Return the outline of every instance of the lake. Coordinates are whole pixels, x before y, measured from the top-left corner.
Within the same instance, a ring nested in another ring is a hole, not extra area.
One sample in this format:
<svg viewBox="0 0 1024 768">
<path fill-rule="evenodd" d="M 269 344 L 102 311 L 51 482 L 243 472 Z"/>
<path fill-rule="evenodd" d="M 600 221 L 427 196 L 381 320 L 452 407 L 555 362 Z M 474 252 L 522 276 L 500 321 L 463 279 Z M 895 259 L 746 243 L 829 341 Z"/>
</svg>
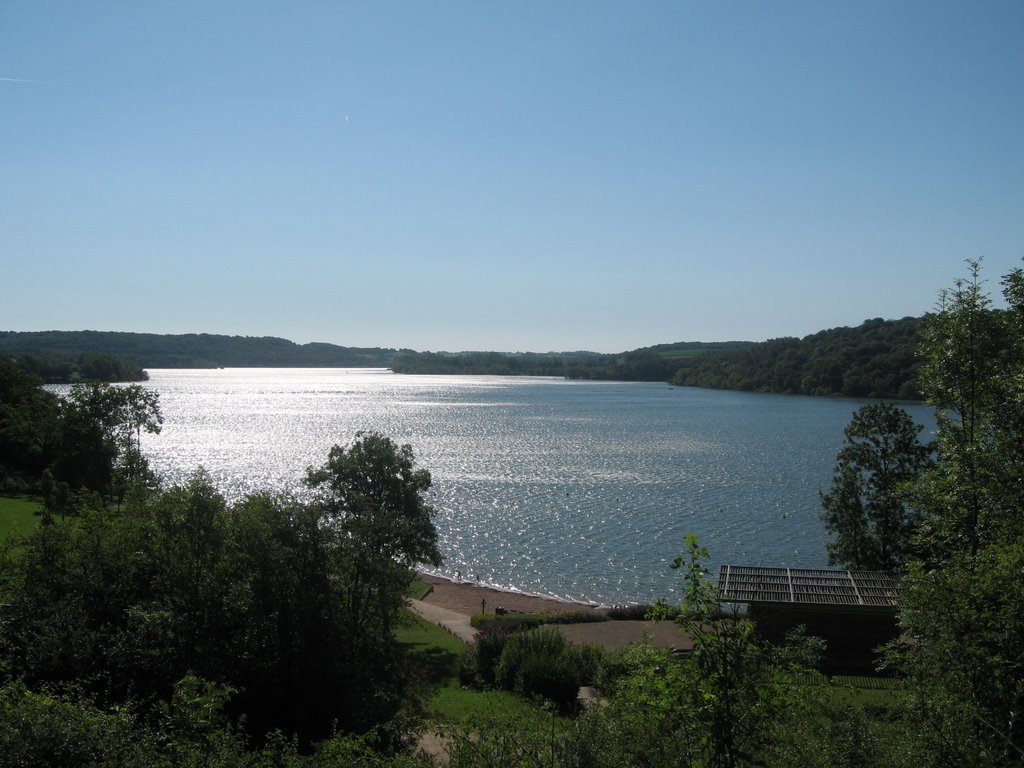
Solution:
<svg viewBox="0 0 1024 768">
<path fill-rule="evenodd" d="M 862 401 L 728 392 L 646 383 L 567 381 L 553 378 L 405 376 L 378 369 L 226 369 L 222 370 L 151 370 L 148 386 L 158 391 L 164 420 L 163 433 L 143 438 L 153 468 L 169 482 L 182 482 L 201 465 L 230 500 L 256 490 L 298 491 L 306 468 L 323 464 L 331 445 L 351 443 L 358 431 L 377 431 L 413 447 L 417 464 L 433 473 L 431 496 L 445 562 L 439 573 L 506 589 L 603 604 L 680 599 L 681 575 L 669 567 L 691 530 L 711 550 L 711 568 L 723 563 L 801 567 L 827 566 L 818 493 L 827 488 L 844 427 Z M 923 406 L 907 405 L 917 422 L 934 427 L 930 409 Z"/>
</svg>

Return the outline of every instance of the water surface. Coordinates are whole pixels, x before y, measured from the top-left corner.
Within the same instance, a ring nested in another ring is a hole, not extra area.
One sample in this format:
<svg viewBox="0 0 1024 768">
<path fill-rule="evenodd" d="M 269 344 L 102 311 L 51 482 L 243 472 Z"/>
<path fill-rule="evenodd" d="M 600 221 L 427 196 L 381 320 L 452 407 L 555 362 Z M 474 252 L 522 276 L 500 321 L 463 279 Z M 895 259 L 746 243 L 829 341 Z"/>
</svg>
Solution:
<svg viewBox="0 0 1024 768">
<path fill-rule="evenodd" d="M 579 382 L 545 378 L 405 376 L 382 370 L 302 369 L 231 369 L 223 370 L 151 370 L 148 385 L 158 391 L 165 421 L 162 434 L 144 439 L 153 468 L 172 482 L 180 482 L 201 465 L 230 499 L 258 489 L 296 490 L 307 467 L 324 463 L 330 445 L 350 443 L 358 431 L 376 430 L 413 447 L 418 464 L 433 473 L 432 496 L 445 564 L 440 573 L 505 588 L 575 600 L 612 603 L 679 598 L 680 575 L 669 568 L 687 532 L 694 531 L 711 551 L 712 567 L 725 563 L 824 568 L 826 559 L 818 493 L 828 485 L 844 427 L 861 401 L 727 392 L 647 383 Z M 926 407 L 907 407 L 922 424 L 931 421 Z"/>
</svg>

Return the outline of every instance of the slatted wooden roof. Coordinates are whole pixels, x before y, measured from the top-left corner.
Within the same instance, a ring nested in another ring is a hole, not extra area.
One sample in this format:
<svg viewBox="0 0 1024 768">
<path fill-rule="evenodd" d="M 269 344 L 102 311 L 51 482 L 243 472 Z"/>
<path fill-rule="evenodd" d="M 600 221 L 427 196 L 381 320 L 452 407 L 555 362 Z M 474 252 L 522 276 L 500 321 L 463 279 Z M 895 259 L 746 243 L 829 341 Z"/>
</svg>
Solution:
<svg viewBox="0 0 1024 768">
<path fill-rule="evenodd" d="M 898 584 L 896 576 L 890 572 L 811 569 L 798 569 L 771 567 L 723 565 L 720 570 L 718 584 L 721 597 L 724 601 L 754 603 L 783 603 L 805 605 L 834 606 L 896 607 L 898 598 Z"/>
</svg>

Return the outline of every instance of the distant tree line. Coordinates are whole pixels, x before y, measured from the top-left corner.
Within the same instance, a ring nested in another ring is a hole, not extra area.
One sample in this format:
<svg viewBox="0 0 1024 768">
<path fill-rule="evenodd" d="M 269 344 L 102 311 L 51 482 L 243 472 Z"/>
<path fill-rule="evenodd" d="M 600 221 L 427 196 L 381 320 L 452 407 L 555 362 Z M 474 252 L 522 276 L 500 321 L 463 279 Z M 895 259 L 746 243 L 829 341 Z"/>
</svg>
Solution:
<svg viewBox="0 0 1024 768">
<path fill-rule="evenodd" d="M 44 384 L 63 384 L 83 381 L 116 382 L 132 382 L 148 380 L 148 375 L 142 368 L 115 355 L 91 352 L 74 354 L 68 353 L 36 355 L 28 354 L 15 358 L 13 363 L 23 370 L 39 377 Z"/>
<path fill-rule="evenodd" d="M 773 393 L 921 400 L 921 394 L 915 380 L 921 361 L 918 350 L 923 319 L 909 317 L 898 320 L 871 319 L 858 326 L 826 330 L 802 338 L 778 338 L 759 343 L 740 341 L 715 343 L 685 342 L 658 345 L 616 354 L 580 352 L 535 354 L 529 353 L 466 352 L 460 353 L 403 352 L 395 357 L 391 367 L 399 373 L 523 375 L 559 376 L 571 379 L 670 382 L 674 385 Z"/>
<path fill-rule="evenodd" d="M 580 380 L 650 381 L 667 382 L 672 378 L 682 359 L 711 352 L 748 348 L 752 342 L 679 342 L 612 354 L 605 354 L 583 351 L 538 353 L 465 352 L 404 352 L 397 355 L 391 367 L 397 373 L 417 374 L 512 375 L 554 376 Z"/>
<path fill-rule="evenodd" d="M 923 318 L 908 317 L 895 321 L 870 319 L 856 327 L 845 327 L 822 331 L 803 338 L 781 338 L 751 345 L 745 349 L 715 352 L 682 360 L 670 381 L 677 385 L 759 392 L 914 400 L 920 400 L 922 396 L 915 378 L 923 360 L 918 351 Z"/>
<path fill-rule="evenodd" d="M 390 367 L 395 373 L 442 375 L 503 375 L 564 376 L 563 354 L 557 353 L 519 353 L 479 352 L 421 352 L 405 351 L 395 357 Z"/>
<path fill-rule="evenodd" d="M 922 399 L 915 377 L 922 361 L 917 351 L 923 318 L 906 317 L 900 320 L 871 319 L 858 326 L 829 329 L 803 338 L 780 338 L 762 342 L 682 342 L 652 346 L 615 354 L 602 354 L 584 351 L 540 353 L 466 352 L 418 352 L 410 349 L 354 348 L 322 343 L 297 344 L 275 337 L 245 337 L 202 334 L 166 335 L 85 331 L 24 333 L 0 332 L 0 354 L 16 357 L 113 355 L 142 368 L 246 367 L 386 367 L 402 374 L 464 375 L 520 375 L 565 377 L 570 379 L 669 382 L 675 385 L 760 392 L 915 400 Z M 36 370 L 46 380 L 51 380 L 44 371 Z"/>
<path fill-rule="evenodd" d="M 352 348 L 323 343 L 298 344 L 282 338 L 192 334 L 170 335 L 119 332 L 77 331 L 47 331 L 43 332 L 0 332 L 0 353 L 10 357 L 29 355 L 63 356 L 96 353 L 117 356 L 143 368 L 286 367 L 388 367 L 397 350 L 378 348 Z"/>
</svg>

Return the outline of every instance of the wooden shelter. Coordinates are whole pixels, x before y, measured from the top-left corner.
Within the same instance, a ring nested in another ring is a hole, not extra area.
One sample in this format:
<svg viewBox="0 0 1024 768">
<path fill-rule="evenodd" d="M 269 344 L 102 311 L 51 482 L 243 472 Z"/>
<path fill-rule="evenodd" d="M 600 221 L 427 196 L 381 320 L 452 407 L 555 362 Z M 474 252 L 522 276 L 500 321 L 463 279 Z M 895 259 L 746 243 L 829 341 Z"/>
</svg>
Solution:
<svg viewBox="0 0 1024 768">
<path fill-rule="evenodd" d="M 755 621 L 759 632 L 768 639 L 778 641 L 793 627 L 803 624 L 808 634 L 823 638 L 827 643 L 825 659 L 826 666 L 861 670 L 875 668 L 876 648 L 897 637 L 898 580 L 895 574 L 886 572 L 722 565 L 719 573 L 718 586 L 721 599 L 726 602 L 747 604 L 747 616 Z"/>
</svg>

